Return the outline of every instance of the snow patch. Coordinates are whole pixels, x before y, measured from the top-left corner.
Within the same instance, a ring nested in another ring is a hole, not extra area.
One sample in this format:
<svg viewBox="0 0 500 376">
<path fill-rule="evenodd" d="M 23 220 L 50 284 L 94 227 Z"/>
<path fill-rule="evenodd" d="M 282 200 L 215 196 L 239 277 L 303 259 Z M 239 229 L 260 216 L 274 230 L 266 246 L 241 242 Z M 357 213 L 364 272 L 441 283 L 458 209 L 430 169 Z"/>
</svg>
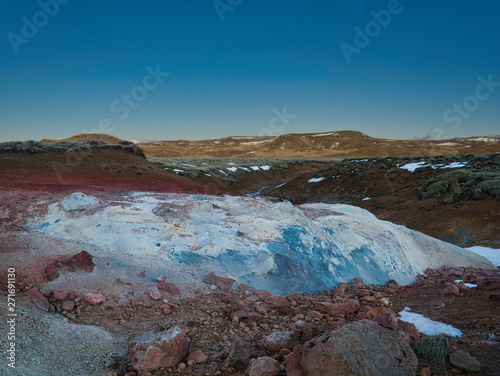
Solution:
<svg viewBox="0 0 500 376">
<path fill-rule="evenodd" d="M 461 337 L 463 333 L 459 330 L 450 325 L 443 323 L 434 321 L 427 318 L 421 314 L 411 312 L 410 308 L 405 307 L 403 311 L 399 312 L 400 320 L 410 323 L 414 324 L 419 332 L 426 335 L 431 336 L 442 334 L 445 334 L 452 337 Z"/>
<path fill-rule="evenodd" d="M 465 248 L 468 250 L 484 257 L 487 259 L 496 266 L 500 266 L 500 249 L 496 249 L 487 247 L 479 246 L 472 246 L 474 247 Z"/>
<path fill-rule="evenodd" d="M 308 180 L 309 183 L 313 183 L 318 182 L 325 180 L 325 177 L 321 177 L 317 178 L 312 178 Z"/>
</svg>

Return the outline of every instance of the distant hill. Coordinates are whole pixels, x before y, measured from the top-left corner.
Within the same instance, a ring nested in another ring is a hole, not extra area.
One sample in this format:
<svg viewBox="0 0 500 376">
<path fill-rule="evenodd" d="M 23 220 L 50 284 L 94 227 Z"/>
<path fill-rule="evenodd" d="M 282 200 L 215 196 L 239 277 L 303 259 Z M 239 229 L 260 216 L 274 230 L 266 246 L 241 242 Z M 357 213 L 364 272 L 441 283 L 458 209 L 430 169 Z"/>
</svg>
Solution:
<svg viewBox="0 0 500 376">
<path fill-rule="evenodd" d="M 199 141 L 177 140 L 154 141 L 148 140 L 133 140 L 145 151 L 146 157 L 183 158 L 320 158 L 353 158 L 376 157 L 405 156 L 429 156 L 457 154 L 477 154 L 500 153 L 500 144 L 495 137 L 477 137 L 465 139 L 435 140 L 395 140 L 374 138 L 360 132 L 352 131 L 333 131 L 324 133 L 286 134 L 273 137 L 268 136 L 256 137 L 229 137 L 217 139 Z"/>
<path fill-rule="evenodd" d="M 44 139 L 40 140 L 40 142 L 49 143 L 61 142 L 66 141 L 71 141 L 76 142 L 74 141 L 91 140 L 98 140 L 110 143 L 118 143 L 122 141 L 122 140 L 116 137 L 104 134 L 80 134 L 64 139 Z"/>
</svg>

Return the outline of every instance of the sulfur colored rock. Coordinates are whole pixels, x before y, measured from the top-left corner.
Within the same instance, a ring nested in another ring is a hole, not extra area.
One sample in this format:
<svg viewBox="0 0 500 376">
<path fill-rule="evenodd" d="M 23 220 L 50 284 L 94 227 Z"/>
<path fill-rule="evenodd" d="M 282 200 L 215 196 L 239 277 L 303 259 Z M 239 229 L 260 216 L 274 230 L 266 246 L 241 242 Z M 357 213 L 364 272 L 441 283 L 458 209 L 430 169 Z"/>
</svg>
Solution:
<svg viewBox="0 0 500 376">
<path fill-rule="evenodd" d="M 168 282 L 170 283 L 164 282 L 158 282 L 157 287 L 157 288 L 161 290 L 166 291 L 174 295 L 176 295 L 180 294 L 180 290 L 175 286 L 175 284 Z"/>
<path fill-rule="evenodd" d="M 277 376 L 281 375 L 281 368 L 279 362 L 269 357 L 259 357 L 261 358 L 251 359 L 247 371 L 247 376 Z"/>
<path fill-rule="evenodd" d="M 132 365 L 135 370 L 141 372 L 147 371 L 151 372 L 163 367 L 165 368 L 176 367 L 179 363 L 187 354 L 187 340 L 184 331 L 180 328 L 176 326 L 166 331 L 153 334 L 136 344 L 131 350 L 130 357 L 132 361 Z"/>
<path fill-rule="evenodd" d="M 48 312 L 50 308 L 50 305 L 48 301 L 42 293 L 35 289 L 31 289 L 27 291 L 26 290 L 25 294 L 30 297 L 35 305 L 40 309 Z"/>
<path fill-rule="evenodd" d="M 453 352 L 450 356 L 450 363 L 454 366 L 458 368 L 463 372 L 467 373 L 471 373 L 480 371 L 481 365 L 479 361 L 470 355 L 470 353 L 460 350 Z"/>
<path fill-rule="evenodd" d="M 286 376 L 350 375 L 359 376 L 416 375 L 418 361 L 409 344 L 404 341 L 404 337 L 397 332 L 386 329 L 369 320 L 361 320 L 341 327 L 338 329 L 295 348 L 293 353 L 286 359 Z"/>
<path fill-rule="evenodd" d="M 101 294 L 97 293 L 86 293 L 83 297 L 84 300 L 93 305 L 96 305 L 105 302 L 106 300 L 105 296 Z"/>
</svg>

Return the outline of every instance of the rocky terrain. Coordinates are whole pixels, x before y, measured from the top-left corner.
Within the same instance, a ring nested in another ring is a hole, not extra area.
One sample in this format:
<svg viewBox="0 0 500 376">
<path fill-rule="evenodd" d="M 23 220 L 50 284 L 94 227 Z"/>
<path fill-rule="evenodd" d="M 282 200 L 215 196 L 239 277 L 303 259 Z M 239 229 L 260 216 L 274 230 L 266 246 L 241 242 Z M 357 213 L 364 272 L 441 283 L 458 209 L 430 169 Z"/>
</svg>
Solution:
<svg viewBox="0 0 500 376">
<path fill-rule="evenodd" d="M 2 361 L 0 374 L 45 375 L 251 375 L 302 375 L 335 374 L 333 370 L 355 375 L 499 375 L 499 314 L 500 272 L 493 264 L 472 252 L 392 223 L 385 222 L 360 207 L 383 195 L 384 189 L 375 190 L 366 184 L 377 171 L 393 170 L 394 194 L 404 194 L 401 184 L 411 185 L 408 192 L 429 200 L 453 201 L 446 204 L 457 205 L 462 201 L 485 202 L 496 211 L 496 156 L 488 155 L 468 161 L 485 175 L 462 182 L 463 177 L 441 176 L 450 171 L 467 171 L 446 166 L 464 161 L 455 159 L 370 161 L 198 160 L 146 160 L 141 149 L 129 142 L 71 141 L 64 143 L 6 143 L 0 145 L 0 253 L 2 258 L 0 317 L 8 317 L 9 268 L 15 268 L 16 330 L 16 374 Z M 343 178 L 349 193 L 337 201 L 323 199 L 332 186 L 317 190 L 303 188 L 337 179 L 338 171 L 353 179 Z M 447 335 L 437 336 L 428 328 L 438 326 L 419 317 L 414 325 L 405 320 L 409 311 L 452 326 Z M 299 198 L 264 198 L 263 193 L 284 197 L 295 190 L 279 191 L 290 183 L 304 195 Z M 353 167 L 366 191 L 356 191 Z M 420 163 L 413 173 L 401 167 L 411 163 Z M 2 344 L 2 359 L 10 355 Z M 478 190 L 482 200 L 473 199 Z M 464 175 L 477 173 L 473 168 Z"/>
</svg>

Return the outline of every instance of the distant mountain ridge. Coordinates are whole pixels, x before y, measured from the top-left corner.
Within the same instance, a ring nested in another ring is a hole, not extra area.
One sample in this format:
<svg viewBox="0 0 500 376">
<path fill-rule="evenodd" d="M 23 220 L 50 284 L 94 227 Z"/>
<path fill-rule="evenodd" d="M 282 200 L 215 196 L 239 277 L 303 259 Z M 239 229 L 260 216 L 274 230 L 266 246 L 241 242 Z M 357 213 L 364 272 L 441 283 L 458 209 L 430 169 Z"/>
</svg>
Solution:
<svg viewBox="0 0 500 376">
<path fill-rule="evenodd" d="M 203 140 L 151 140 L 129 139 L 144 150 L 147 157 L 170 158 L 313 158 L 319 159 L 330 158 L 352 158 L 406 156 L 429 156 L 459 154 L 487 154 L 500 152 L 500 136 L 482 136 L 441 140 L 395 140 L 372 137 L 360 132 L 348 130 L 317 133 L 301 133 L 285 134 L 277 136 L 233 136 L 215 139 Z M 62 140 L 43 139 L 42 142 L 74 141 L 95 139 L 115 143 L 122 141 L 115 137 L 103 134 L 81 134 Z"/>
</svg>

